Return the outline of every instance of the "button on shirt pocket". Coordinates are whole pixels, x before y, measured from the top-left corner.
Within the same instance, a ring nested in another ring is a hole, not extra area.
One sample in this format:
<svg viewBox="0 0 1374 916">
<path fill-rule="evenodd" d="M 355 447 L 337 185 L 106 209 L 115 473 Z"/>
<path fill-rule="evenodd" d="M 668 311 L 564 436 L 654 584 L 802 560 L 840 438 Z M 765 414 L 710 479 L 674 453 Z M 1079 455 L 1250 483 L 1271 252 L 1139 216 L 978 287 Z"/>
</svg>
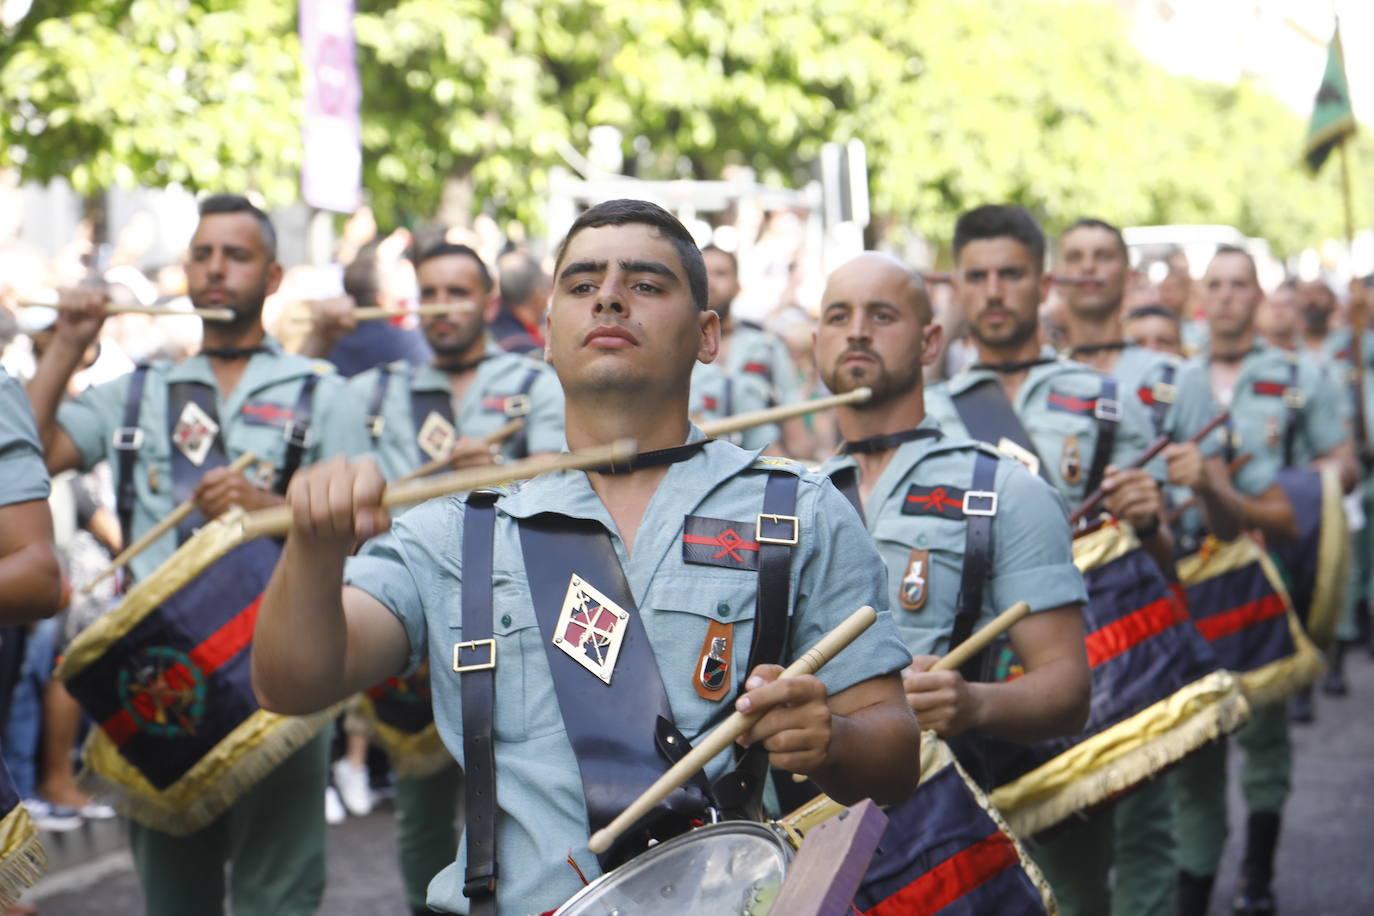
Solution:
<svg viewBox="0 0 1374 916">
<path fill-rule="evenodd" d="M 659 574 L 641 613 L 650 638 L 677 726 L 690 738 L 732 711 L 735 697 L 747 674 L 746 667 L 753 638 L 758 575 L 751 571 L 740 571 L 736 576 L 687 573 Z M 702 651 L 711 621 L 731 625 L 728 652 L 730 667 L 726 677 L 731 687 L 720 701 L 710 701 L 699 697 L 693 685 L 700 674 Z"/>
</svg>

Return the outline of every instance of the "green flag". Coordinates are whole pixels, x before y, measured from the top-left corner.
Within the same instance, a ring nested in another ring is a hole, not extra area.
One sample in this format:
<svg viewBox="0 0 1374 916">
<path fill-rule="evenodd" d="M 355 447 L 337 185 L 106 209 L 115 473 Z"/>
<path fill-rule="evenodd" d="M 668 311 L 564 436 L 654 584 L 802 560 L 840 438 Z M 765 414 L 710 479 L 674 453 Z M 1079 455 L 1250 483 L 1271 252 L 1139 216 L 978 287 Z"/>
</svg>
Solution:
<svg viewBox="0 0 1374 916">
<path fill-rule="evenodd" d="M 1314 174 L 1320 169 L 1332 151 L 1347 137 L 1353 134 L 1356 127 L 1345 70 L 1338 23 L 1330 45 L 1324 76 L 1316 96 L 1305 143 L 1304 155 L 1308 169 Z"/>
</svg>

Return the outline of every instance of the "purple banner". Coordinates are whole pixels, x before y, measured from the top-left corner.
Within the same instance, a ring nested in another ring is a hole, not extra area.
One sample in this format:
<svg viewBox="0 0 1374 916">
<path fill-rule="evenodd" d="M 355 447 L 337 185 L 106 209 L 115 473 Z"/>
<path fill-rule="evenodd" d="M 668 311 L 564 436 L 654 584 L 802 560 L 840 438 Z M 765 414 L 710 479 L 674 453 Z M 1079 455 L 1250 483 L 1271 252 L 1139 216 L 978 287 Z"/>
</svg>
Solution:
<svg viewBox="0 0 1374 916">
<path fill-rule="evenodd" d="M 300 0 L 299 11 L 300 34 L 305 76 L 305 106 L 303 128 L 302 196 L 306 203 L 320 209 L 351 213 L 361 203 L 361 147 L 359 107 L 361 91 L 354 59 L 353 0 Z"/>
</svg>

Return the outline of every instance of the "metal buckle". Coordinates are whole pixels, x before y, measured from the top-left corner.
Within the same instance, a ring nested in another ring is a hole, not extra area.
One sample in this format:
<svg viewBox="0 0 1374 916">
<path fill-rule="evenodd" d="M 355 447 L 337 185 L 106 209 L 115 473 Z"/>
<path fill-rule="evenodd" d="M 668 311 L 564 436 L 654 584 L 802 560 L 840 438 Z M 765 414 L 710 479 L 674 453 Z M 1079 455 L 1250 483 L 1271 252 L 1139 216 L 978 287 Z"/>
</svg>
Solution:
<svg viewBox="0 0 1374 916">
<path fill-rule="evenodd" d="M 138 427 L 120 427 L 115 430 L 112 437 L 112 442 L 114 449 L 122 451 L 135 451 L 141 448 L 144 436 L 143 430 Z"/>
<path fill-rule="evenodd" d="M 526 394 L 516 394 L 506 398 L 504 405 L 504 413 L 509 418 L 516 418 L 525 416 L 529 414 L 531 407 L 530 397 Z"/>
<path fill-rule="evenodd" d="M 496 665 L 496 644 L 494 638 L 466 641 L 455 643 L 453 651 L 453 672 L 458 673 L 474 672 L 494 669 Z M 459 661 L 460 654 L 463 650 L 476 651 L 485 645 L 489 650 L 488 661 L 463 665 Z"/>
<path fill-rule="evenodd" d="M 1120 401 L 1098 397 L 1095 403 L 1094 410 L 1095 418 L 1110 422 L 1120 422 L 1122 415 Z"/>
<path fill-rule="evenodd" d="M 796 516 L 786 515 L 764 514 L 760 513 L 756 519 L 755 542 L 762 543 L 789 546 L 796 545 L 798 541 L 799 531 L 799 520 Z M 771 520 L 774 525 L 781 525 L 789 522 L 792 526 L 790 538 L 767 536 L 763 534 L 763 523 L 765 519 Z"/>
<path fill-rule="evenodd" d="M 466 870 L 463 891 L 464 896 L 473 899 L 485 898 L 495 893 L 497 874 L 497 867 L 495 863 L 491 863 L 489 867 L 485 866 L 480 866 Z"/>
<path fill-rule="evenodd" d="M 368 415 L 365 419 L 365 424 L 370 436 L 374 439 L 380 438 L 385 425 L 385 418 L 381 415 Z"/>
<path fill-rule="evenodd" d="M 1177 389 L 1175 385 L 1160 381 L 1153 386 L 1152 392 L 1152 396 L 1155 402 L 1166 404 L 1172 404 L 1176 401 L 1177 393 Z"/>
<path fill-rule="evenodd" d="M 288 445 L 300 448 L 306 448 L 310 441 L 310 425 L 306 423 L 299 423 L 292 419 L 283 428 L 283 438 Z"/>
<path fill-rule="evenodd" d="M 1284 404 L 1291 409 L 1298 410 L 1302 409 L 1305 405 L 1306 401 L 1305 394 L 1302 389 L 1295 387 L 1287 387 L 1284 391 L 1283 398 Z"/>
<path fill-rule="evenodd" d="M 975 491 L 971 490 L 964 493 L 962 509 L 966 516 L 996 516 L 998 503 L 998 493 L 991 491 Z M 980 509 L 972 505 L 973 500 L 985 501 L 986 505 Z"/>
</svg>

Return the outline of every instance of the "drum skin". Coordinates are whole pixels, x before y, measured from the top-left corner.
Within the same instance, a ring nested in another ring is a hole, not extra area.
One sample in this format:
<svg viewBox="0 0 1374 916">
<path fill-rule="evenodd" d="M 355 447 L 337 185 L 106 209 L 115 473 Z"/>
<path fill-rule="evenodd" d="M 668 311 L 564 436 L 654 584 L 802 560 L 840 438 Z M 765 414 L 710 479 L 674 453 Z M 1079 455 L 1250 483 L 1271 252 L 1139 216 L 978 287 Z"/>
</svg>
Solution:
<svg viewBox="0 0 1374 916">
<path fill-rule="evenodd" d="M 1272 545 L 1271 554 L 1278 563 L 1295 613 L 1314 643 L 1323 649 L 1329 646 L 1345 607 L 1353 555 L 1339 474 L 1333 467 L 1313 468 L 1283 468 L 1276 479 L 1292 506 L 1299 530 L 1297 539 Z"/>
</svg>

